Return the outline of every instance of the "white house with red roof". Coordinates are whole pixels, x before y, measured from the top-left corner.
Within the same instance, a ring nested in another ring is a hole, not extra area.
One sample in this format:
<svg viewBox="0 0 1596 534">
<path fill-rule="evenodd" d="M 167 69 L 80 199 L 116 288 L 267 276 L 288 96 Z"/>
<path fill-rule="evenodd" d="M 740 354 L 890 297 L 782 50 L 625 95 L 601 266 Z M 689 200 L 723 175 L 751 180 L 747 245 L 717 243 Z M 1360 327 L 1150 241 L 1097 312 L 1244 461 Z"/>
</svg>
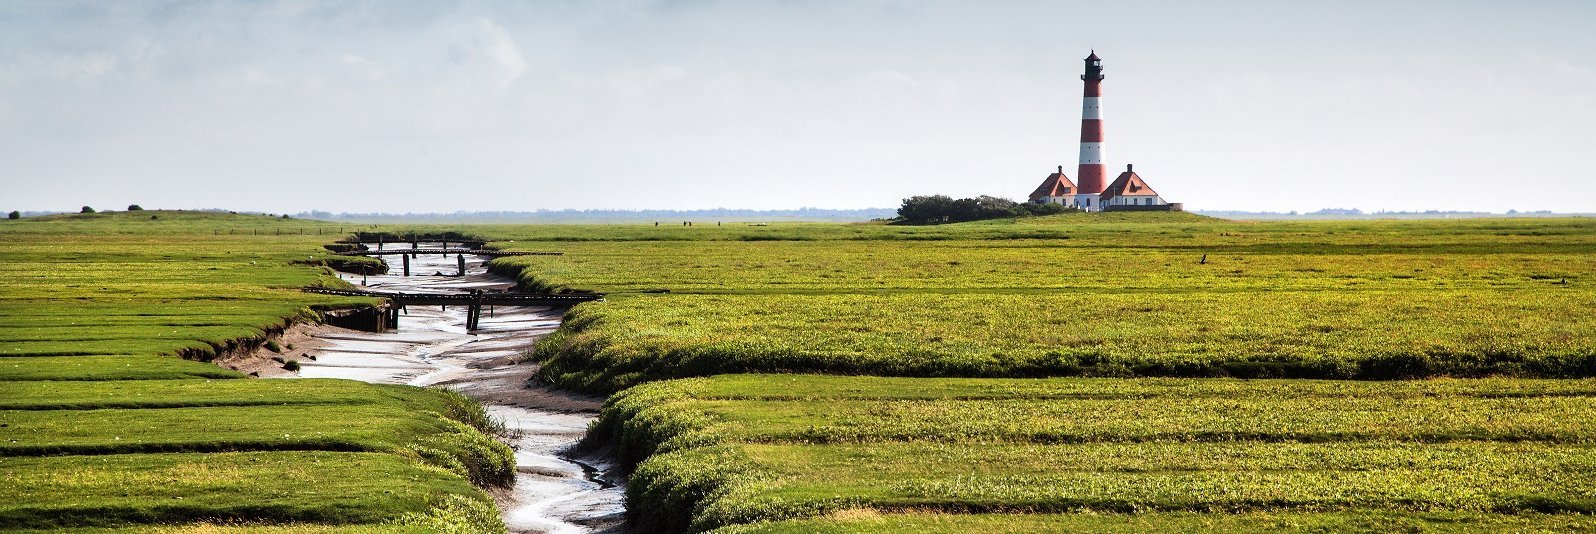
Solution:
<svg viewBox="0 0 1596 534">
<path fill-rule="evenodd" d="M 1073 207 L 1078 193 L 1076 185 L 1064 174 L 1062 164 L 1055 173 L 1050 174 L 1044 181 L 1029 197 L 1030 202 L 1041 204 L 1053 203 Z"/>
<path fill-rule="evenodd" d="M 1126 170 L 1107 186 L 1100 195 L 1098 205 L 1107 210 L 1117 206 L 1161 206 L 1169 204 L 1157 193 L 1138 175 L 1133 170 L 1133 165 L 1127 164 Z"/>
<path fill-rule="evenodd" d="M 1158 209 L 1151 206 L 1162 206 L 1166 209 L 1177 209 L 1159 195 L 1144 179 L 1134 172 L 1132 165 L 1127 165 L 1126 169 L 1098 195 L 1081 194 L 1076 186 L 1063 172 L 1062 166 L 1058 166 L 1058 171 L 1049 175 L 1029 197 L 1030 202 L 1040 204 L 1058 204 L 1087 211 L 1097 211 L 1134 208 L 1119 208 L 1123 206 L 1141 206 L 1145 209 Z"/>
</svg>

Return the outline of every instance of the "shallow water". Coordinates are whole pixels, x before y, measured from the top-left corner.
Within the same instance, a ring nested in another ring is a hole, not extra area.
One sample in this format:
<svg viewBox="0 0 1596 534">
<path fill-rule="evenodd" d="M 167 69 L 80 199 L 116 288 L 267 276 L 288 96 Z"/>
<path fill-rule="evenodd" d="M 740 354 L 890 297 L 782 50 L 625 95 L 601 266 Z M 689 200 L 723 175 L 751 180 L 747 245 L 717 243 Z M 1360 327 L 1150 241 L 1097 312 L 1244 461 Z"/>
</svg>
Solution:
<svg viewBox="0 0 1596 534">
<path fill-rule="evenodd" d="M 449 387 L 483 402 L 491 415 L 503 421 L 517 435 L 508 441 L 516 450 L 518 474 L 513 488 L 495 492 L 507 526 L 514 533 L 575 533 L 619 531 L 624 507 L 622 482 L 608 476 L 613 466 L 607 458 L 579 458 L 568 454 L 595 416 L 600 400 L 544 389 L 527 388 L 526 383 L 535 366 L 510 363 L 536 340 L 559 327 L 560 313 L 544 308 L 499 306 L 483 313 L 477 333 L 465 332 L 466 309 L 411 306 L 401 315 L 397 331 L 378 333 L 341 330 L 320 333 L 309 353 L 316 359 L 301 361 L 300 377 L 355 379 L 367 382 Z M 396 256 L 390 260 L 394 274 L 363 277 L 366 287 L 374 290 L 451 292 L 474 288 L 504 288 L 514 281 L 485 272 L 481 260 L 467 255 L 467 277 L 438 276 L 433 273 L 457 273 L 455 256 L 430 255 L 411 259 L 412 277 L 399 276 Z M 358 286 L 363 278 L 355 274 L 343 277 Z"/>
</svg>

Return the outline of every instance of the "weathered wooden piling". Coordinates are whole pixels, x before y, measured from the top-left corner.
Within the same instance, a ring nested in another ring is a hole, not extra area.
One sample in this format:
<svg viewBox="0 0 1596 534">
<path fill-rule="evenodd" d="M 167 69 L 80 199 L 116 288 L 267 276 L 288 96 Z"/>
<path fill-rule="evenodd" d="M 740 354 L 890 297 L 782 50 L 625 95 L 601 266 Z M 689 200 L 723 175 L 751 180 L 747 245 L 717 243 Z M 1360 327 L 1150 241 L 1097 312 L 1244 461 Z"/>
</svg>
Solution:
<svg viewBox="0 0 1596 534">
<path fill-rule="evenodd" d="M 473 332 L 479 329 L 483 306 L 483 292 L 479 289 L 474 289 L 470 291 L 471 301 L 468 308 L 467 323 L 466 325 L 468 332 Z"/>
<path fill-rule="evenodd" d="M 406 254 L 401 254 L 403 266 L 403 276 L 410 277 L 410 255 Z"/>
<path fill-rule="evenodd" d="M 458 275 L 463 277 L 466 274 L 465 261 L 462 253 L 457 255 Z"/>
</svg>

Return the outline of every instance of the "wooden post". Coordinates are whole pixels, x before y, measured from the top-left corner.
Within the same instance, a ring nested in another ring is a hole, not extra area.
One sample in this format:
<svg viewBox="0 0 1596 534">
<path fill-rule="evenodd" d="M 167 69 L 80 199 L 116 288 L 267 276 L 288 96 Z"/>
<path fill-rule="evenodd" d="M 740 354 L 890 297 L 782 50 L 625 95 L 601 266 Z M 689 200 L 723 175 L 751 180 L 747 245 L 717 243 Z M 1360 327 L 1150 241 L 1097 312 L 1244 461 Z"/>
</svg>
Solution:
<svg viewBox="0 0 1596 534">
<path fill-rule="evenodd" d="M 472 300 L 468 311 L 467 324 L 468 331 L 473 332 L 479 328 L 482 309 L 482 291 L 474 288 L 471 292 Z"/>
<path fill-rule="evenodd" d="M 465 276 L 466 272 L 465 261 L 462 254 L 457 255 L 458 276 Z"/>
<path fill-rule="evenodd" d="M 407 254 L 401 254 L 403 261 L 403 276 L 410 277 L 410 256 Z"/>
<path fill-rule="evenodd" d="M 384 243 L 384 239 L 382 234 L 378 234 L 378 249 L 379 251 L 383 250 Z"/>
</svg>

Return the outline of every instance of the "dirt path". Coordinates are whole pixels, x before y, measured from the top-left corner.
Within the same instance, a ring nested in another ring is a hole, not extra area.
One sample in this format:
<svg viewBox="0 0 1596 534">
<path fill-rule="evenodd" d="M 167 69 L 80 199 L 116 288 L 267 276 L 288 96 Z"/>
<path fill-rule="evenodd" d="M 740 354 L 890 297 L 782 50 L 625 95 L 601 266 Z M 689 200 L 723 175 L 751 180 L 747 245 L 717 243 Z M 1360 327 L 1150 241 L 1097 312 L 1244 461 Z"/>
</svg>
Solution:
<svg viewBox="0 0 1596 534">
<path fill-rule="evenodd" d="M 601 405 L 602 399 L 526 385 L 536 366 L 517 362 L 534 341 L 559 327 L 560 315 L 545 308 L 497 307 L 483 316 L 477 333 L 465 332 L 465 308 L 411 307 L 401 316 L 398 331 L 379 334 L 323 327 L 308 331 L 307 339 L 296 340 L 294 354 L 300 355 L 301 377 L 354 379 L 369 382 L 448 387 L 484 402 L 490 412 L 518 434 L 511 442 L 517 453 L 518 474 L 513 488 L 494 493 L 512 533 L 544 533 L 621 532 L 624 483 L 607 475 L 614 466 L 607 457 L 571 457 L 567 450 L 580 439 Z M 509 279 L 485 273 L 480 259 L 467 258 L 467 277 L 436 276 L 435 273 L 456 273 L 456 258 L 432 255 L 412 259 L 412 277 L 395 274 L 365 277 L 369 289 L 415 291 L 456 291 L 472 288 L 502 288 L 513 284 Z M 353 283 L 360 285 L 360 277 L 345 275 Z"/>
</svg>

